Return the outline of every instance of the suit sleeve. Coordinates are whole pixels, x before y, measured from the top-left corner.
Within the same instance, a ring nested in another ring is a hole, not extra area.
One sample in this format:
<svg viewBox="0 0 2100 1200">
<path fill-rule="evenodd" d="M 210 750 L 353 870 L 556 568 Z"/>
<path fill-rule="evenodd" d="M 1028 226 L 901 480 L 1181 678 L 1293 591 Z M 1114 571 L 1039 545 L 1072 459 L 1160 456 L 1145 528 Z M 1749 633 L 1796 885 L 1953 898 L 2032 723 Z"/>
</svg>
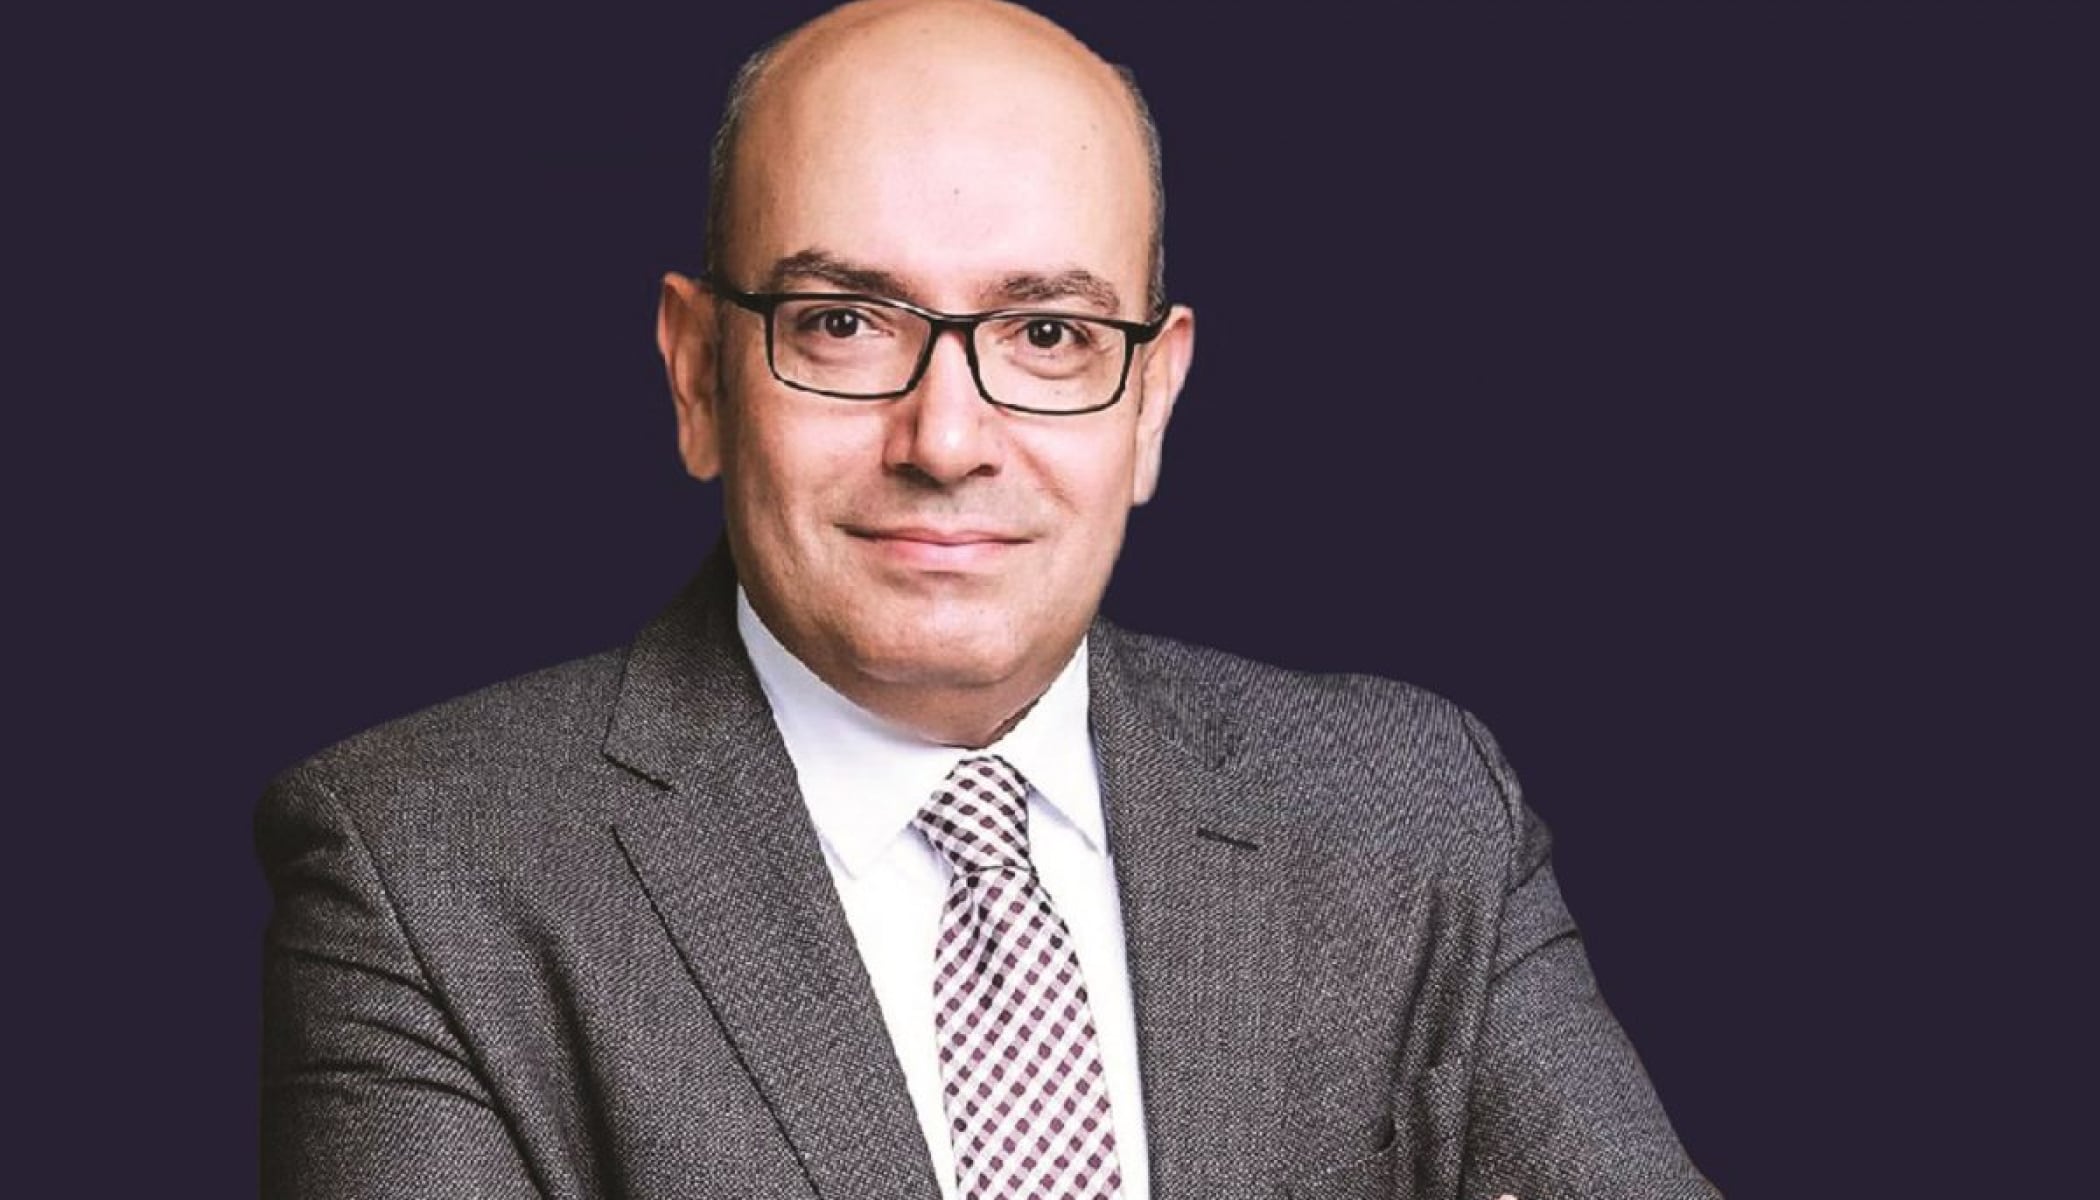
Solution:
<svg viewBox="0 0 2100 1200">
<path fill-rule="evenodd" d="M 514 1139 L 396 914 L 379 872 L 351 820 L 325 785 L 294 770 L 271 784 L 256 811 L 256 849 L 275 900 L 264 943 L 261 1105 L 261 1182 L 265 1198 L 540 1197 Z"/>
<path fill-rule="evenodd" d="M 1496 955 L 1474 1056 L 1465 1148 L 1464 1195 L 1512 1193 L 1527 1200 L 1575 1200 L 1589 1197 L 1718 1200 L 1719 1194 L 1688 1159 L 1632 1046 L 1600 995 L 1577 929 L 1562 900 L 1549 860 L 1550 838 L 1544 825 L 1524 803 L 1513 773 L 1485 728 L 1468 715 L 1467 733 L 1501 789 L 1513 826 Z"/>
</svg>

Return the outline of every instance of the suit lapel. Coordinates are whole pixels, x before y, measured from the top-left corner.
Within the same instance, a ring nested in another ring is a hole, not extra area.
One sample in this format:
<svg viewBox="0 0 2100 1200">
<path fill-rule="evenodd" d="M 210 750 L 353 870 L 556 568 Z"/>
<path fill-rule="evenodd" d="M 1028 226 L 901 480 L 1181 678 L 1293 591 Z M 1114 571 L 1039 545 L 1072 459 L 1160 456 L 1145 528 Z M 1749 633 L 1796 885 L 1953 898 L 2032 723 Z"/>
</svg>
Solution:
<svg viewBox="0 0 2100 1200">
<path fill-rule="evenodd" d="M 935 1200 L 938 1194 L 926 1146 L 869 981 L 794 780 L 793 769 L 733 628 L 733 569 L 720 549 L 687 590 L 634 644 L 606 744 L 607 755 L 657 782 L 662 789 L 618 819 L 614 836 L 822 1200 L 858 1200 L 873 1196 Z"/>
<path fill-rule="evenodd" d="M 1091 721 L 1102 772 L 1111 853 L 1122 902 L 1145 1097 L 1152 1195 L 1163 1200 L 1247 1194 L 1261 1179 L 1278 1124 L 1281 1062 L 1298 1007 L 1290 989 L 1299 976 L 1280 823 L 1264 809 L 1270 794 L 1236 770 L 1239 748 L 1228 713 L 1169 709 L 1203 702 L 1185 686 L 1152 677 L 1114 626 L 1098 620 L 1090 636 Z"/>
</svg>

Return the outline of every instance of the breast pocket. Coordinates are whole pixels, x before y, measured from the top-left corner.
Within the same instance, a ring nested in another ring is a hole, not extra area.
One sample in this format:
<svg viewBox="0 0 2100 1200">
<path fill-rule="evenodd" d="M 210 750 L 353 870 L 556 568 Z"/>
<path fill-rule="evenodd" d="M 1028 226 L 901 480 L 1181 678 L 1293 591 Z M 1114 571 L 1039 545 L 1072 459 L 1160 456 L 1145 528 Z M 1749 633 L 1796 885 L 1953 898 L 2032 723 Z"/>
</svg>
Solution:
<svg viewBox="0 0 2100 1200">
<path fill-rule="evenodd" d="M 1412 1192 L 1401 1190 L 1407 1173 L 1401 1170 L 1402 1142 L 1396 1135 L 1390 1137 L 1384 1147 L 1364 1157 L 1301 1178 L 1288 1185 L 1285 1194 L 1289 1200 L 1411 1200 Z"/>
<path fill-rule="evenodd" d="M 1398 1111 L 1396 1122 L 1384 1147 L 1362 1158 L 1298 1177 L 1283 1192 L 1289 1200 L 1437 1200 L 1455 1196 L 1466 1128 L 1470 1070 L 1463 1057 L 1439 1061 L 1421 1074 Z"/>
</svg>

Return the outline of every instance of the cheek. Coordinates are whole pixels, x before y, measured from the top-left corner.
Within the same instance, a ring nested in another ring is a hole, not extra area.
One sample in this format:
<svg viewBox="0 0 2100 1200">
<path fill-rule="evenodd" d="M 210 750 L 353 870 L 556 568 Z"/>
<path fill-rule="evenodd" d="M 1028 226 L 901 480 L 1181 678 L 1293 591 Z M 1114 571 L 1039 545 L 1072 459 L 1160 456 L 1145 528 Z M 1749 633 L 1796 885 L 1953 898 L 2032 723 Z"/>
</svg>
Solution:
<svg viewBox="0 0 2100 1200">
<path fill-rule="evenodd" d="M 1067 562 L 1112 560 L 1120 543 L 1121 533 L 1130 505 L 1130 486 L 1133 458 L 1130 430 L 1120 429 L 1117 437 L 1085 439 L 1043 447 L 1036 458 L 1044 486 L 1053 493 L 1066 525 L 1062 556 Z"/>
<path fill-rule="evenodd" d="M 838 506 L 832 498 L 846 485 L 839 458 L 823 454 L 823 448 L 805 437 L 769 436 L 768 432 L 752 431 L 754 435 L 739 450 L 740 477 L 733 481 L 739 520 L 774 544 L 774 552 L 792 560 L 809 561 L 823 550 L 820 534 L 836 518 Z"/>
<path fill-rule="evenodd" d="M 811 420 L 795 394 L 786 392 L 772 378 L 760 345 L 746 345 L 742 354 L 724 360 L 718 393 L 722 398 L 723 467 L 726 498 L 739 509 L 738 517 L 749 526 L 776 526 L 807 501 L 810 492 L 827 478 L 822 422 Z"/>
<path fill-rule="evenodd" d="M 801 559 L 805 552 L 796 545 L 808 537 L 807 526 L 822 509 L 823 499 L 836 480 L 843 454 L 824 439 L 821 424 L 795 420 L 794 401 L 775 396 L 745 394 L 735 398 L 736 416 L 724 424 L 724 498 L 733 510 L 730 518 L 766 544 L 769 558 Z"/>
</svg>

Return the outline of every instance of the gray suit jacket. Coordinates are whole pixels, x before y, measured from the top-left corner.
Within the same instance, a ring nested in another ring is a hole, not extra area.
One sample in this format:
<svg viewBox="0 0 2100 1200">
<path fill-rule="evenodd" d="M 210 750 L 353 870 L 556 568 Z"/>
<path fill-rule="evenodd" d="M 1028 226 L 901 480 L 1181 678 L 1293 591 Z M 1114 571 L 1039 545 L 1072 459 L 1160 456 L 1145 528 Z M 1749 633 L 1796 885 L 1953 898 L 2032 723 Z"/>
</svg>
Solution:
<svg viewBox="0 0 2100 1200">
<path fill-rule="evenodd" d="M 720 553 L 630 646 L 506 682 L 353 737 L 274 779 L 256 812 L 257 849 L 277 902 L 266 939 L 262 1175 L 267 1196 L 936 1199 L 936 1183 L 900 1070 L 784 750 L 733 626 L 733 565 Z M 1296 674 L 1099 622 L 1090 631 L 1091 712 L 1134 988 L 1153 1187 L 1160 1200 L 1266 1197 L 1708 1197 L 1716 1195 L 1686 1159 L 1628 1042 L 1600 998 L 1547 860 L 1548 839 L 1484 728 L 1445 700 L 1388 680 Z"/>
</svg>

